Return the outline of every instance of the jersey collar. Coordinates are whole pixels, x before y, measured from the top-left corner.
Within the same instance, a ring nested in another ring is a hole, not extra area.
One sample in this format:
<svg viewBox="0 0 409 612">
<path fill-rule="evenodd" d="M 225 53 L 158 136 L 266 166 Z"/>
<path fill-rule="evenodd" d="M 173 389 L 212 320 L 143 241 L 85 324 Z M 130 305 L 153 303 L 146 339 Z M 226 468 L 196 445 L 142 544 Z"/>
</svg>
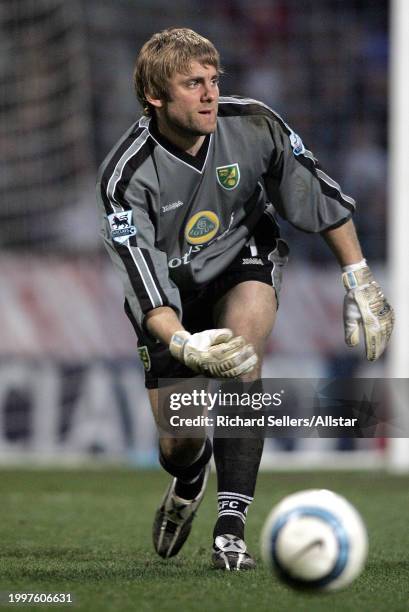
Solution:
<svg viewBox="0 0 409 612">
<path fill-rule="evenodd" d="M 149 124 L 149 131 L 152 138 L 163 148 L 170 154 L 202 174 L 208 154 L 210 142 L 211 142 L 211 134 L 206 135 L 201 147 L 196 156 L 190 155 L 175 145 L 159 132 L 156 122 L 153 117 Z"/>
</svg>

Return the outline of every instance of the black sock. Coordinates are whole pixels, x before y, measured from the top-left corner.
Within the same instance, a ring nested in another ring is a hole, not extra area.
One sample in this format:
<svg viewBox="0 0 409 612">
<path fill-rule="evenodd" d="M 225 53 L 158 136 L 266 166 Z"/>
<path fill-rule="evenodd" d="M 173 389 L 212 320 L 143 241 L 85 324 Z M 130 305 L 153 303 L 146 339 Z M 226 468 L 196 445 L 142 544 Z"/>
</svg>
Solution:
<svg viewBox="0 0 409 612">
<path fill-rule="evenodd" d="M 205 473 L 205 468 L 202 468 L 200 473 L 193 481 L 189 482 L 185 482 L 179 479 L 177 479 L 175 487 L 175 493 L 180 497 L 187 500 L 193 499 L 197 496 L 200 491 L 202 486 Z"/>
<path fill-rule="evenodd" d="M 214 530 L 214 539 L 219 535 L 228 534 L 232 534 L 244 539 L 244 530 L 248 508 L 253 499 L 252 497 L 228 491 L 218 491 L 218 518 Z"/>
<path fill-rule="evenodd" d="M 177 478 L 175 489 L 175 493 L 180 497 L 184 499 L 194 499 L 202 487 L 205 468 L 211 457 L 212 453 L 212 442 L 207 438 L 199 455 L 192 464 L 185 466 L 176 466 L 166 459 L 160 449 L 159 459 L 162 466 L 168 473 Z"/>
<path fill-rule="evenodd" d="M 249 437 L 237 438 L 224 438 L 222 429 L 215 431 L 215 437 L 213 443 L 213 450 L 217 473 L 218 487 L 218 518 L 214 530 L 214 537 L 229 533 L 244 539 L 244 531 L 248 507 L 253 499 L 258 471 L 264 445 L 263 432 L 256 430 L 252 432 L 251 427 L 248 432 Z M 253 392 L 261 387 L 261 381 L 255 381 L 250 385 Z M 237 381 L 234 388 L 230 382 L 232 391 L 237 390 Z M 224 391 L 229 391 L 230 387 L 225 384 Z M 240 405 L 236 411 L 240 413 Z"/>
<path fill-rule="evenodd" d="M 243 539 L 248 507 L 253 500 L 259 466 L 264 445 L 263 432 L 256 428 L 249 427 L 245 432 L 248 437 L 235 438 L 231 437 L 222 437 L 227 434 L 222 427 L 216 428 L 213 443 L 213 451 L 217 474 L 217 485 L 218 517 L 213 533 L 214 537 L 229 533 Z M 243 383 L 243 389 L 252 393 L 262 391 L 262 380 L 257 380 L 249 384 Z M 223 384 L 222 389 L 224 393 L 240 391 L 240 382 L 229 382 Z M 237 407 L 229 403 L 230 414 L 243 414 L 243 409 L 238 401 Z M 221 405 L 219 409 L 222 413 L 226 408 Z"/>
<path fill-rule="evenodd" d="M 218 481 L 218 505 L 219 515 L 214 530 L 214 538 L 222 534 L 230 533 L 244 539 L 244 530 L 247 514 L 247 509 L 253 498 L 259 465 L 263 448 L 263 439 L 228 439 L 220 438 L 214 440 L 214 456 L 216 465 Z"/>
</svg>

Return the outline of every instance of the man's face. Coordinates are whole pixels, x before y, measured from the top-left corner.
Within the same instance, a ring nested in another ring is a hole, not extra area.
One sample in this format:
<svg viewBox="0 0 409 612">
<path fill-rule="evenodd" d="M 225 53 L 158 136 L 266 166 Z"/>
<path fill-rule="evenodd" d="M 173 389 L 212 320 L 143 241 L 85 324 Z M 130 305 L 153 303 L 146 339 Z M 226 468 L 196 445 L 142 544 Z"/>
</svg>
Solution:
<svg viewBox="0 0 409 612">
<path fill-rule="evenodd" d="M 159 124 L 167 131 L 172 131 L 189 136 L 202 136 L 214 132 L 216 128 L 219 93 L 218 83 L 219 79 L 217 69 L 209 65 L 203 65 L 196 61 L 192 61 L 188 75 L 177 73 L 170 79 L 168 89 L 168 100 L 161 102 L 161 106 L 157 109 Z"/>
</svg>

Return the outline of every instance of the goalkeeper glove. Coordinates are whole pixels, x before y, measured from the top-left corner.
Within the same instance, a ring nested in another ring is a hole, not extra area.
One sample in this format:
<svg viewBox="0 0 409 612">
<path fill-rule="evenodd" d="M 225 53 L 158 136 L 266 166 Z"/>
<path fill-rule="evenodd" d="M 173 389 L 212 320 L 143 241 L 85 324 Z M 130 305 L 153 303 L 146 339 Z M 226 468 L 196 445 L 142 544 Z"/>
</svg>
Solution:
<svg viewBox="0 0 409 612">
<path fill-rule="evenodd" d="M 228 329 L 212 329 L 191 335 L 188 331 L 179 331 L 173 334 L 169 347 L 172 356 L 183 363 L 194 371 L 210 377 L 234 378 L 252 371 L 258 360 L 257 356 L 252 345 L 247 343 L 242 336 L 233 337 L 233 332 Z"/>
<path fill-rule="evenodd" d="M 356 346 L 359 342 L 359 326 L 362 325 L 364 332 L 366 352 L 366 356 L 369 361 L 374 361 L 379 358 L 385 349 L 392 332 L 394 321 L 394 312 L 384 296 L 380 287 L 373 277 L 371 271 L 364 258 L 361 262 L 343 267 L 342 279 L 347 293 L 344 299 L 344 319 L 345 341 L 348 346 Z"/>
</svg>

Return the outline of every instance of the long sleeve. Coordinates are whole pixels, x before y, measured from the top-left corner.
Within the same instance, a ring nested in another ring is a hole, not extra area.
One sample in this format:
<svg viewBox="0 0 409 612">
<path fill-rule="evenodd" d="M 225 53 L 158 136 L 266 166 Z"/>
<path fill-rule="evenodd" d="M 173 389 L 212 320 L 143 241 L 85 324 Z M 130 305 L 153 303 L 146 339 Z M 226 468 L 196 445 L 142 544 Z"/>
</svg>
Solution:
<svg viewBox="0 0 409 612">
<path fill-rule="evenodd" d="M 309 232 L 320 232 L 340 225 L 348 220 L 355 209 L 355 201 L 343 193 L 339 185 L 322 170 L 314 156 L 304 145 L 300 137 L 277 115 L 270 113 L 274 116 L 268 118 L 268 127 L 273 143 L 273 150 L 270 166 L 264 178 L 268 194 L 277 211 L 282 217 L 301 230 Z"/>
<path fill-rule="evenodd" d="M 169 306 L 181 316 L 181 303 L 178 289 L 169 277 L 166 253 L 156 248 L 155 229 L 149 214 L 149 192 L 146 187 L 146 171 L 144 174 L 144 164 L 149 165 L 149 155 L 145 145 L 144 132 L 136 132 L 124 140 L 114 156 L 110 156 L 110 162 L 102 168 L 97 186 L 97 193 L 99 204 L 103 209 L 101 233 L 107 250 L 121 278 L 126 298 L 138 325 L 142 328 L 145 314 L 156 307 Z"/>
</svg>

